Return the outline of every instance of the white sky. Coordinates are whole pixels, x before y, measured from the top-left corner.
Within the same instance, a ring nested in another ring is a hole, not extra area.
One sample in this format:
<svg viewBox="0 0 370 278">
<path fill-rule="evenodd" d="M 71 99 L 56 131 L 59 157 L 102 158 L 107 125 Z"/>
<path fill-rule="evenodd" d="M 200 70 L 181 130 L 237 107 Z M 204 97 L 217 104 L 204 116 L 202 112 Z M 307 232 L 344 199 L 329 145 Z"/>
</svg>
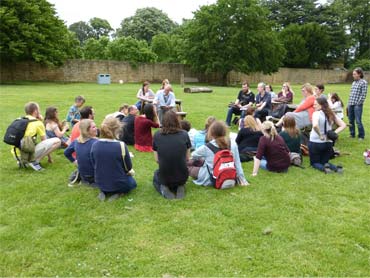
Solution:
<svg viewBox="0 0 370 278">
<path fill-rule="evenodd" d="M 49 0 L 47 1 L 54 5 L 59 18 L 65 21 L 67 26 L 79 21 L 84 21 L 86 22 L 93 17 L 97 17 L 108 20 L 111 26 L 115 29 L 119 27 L 122 20 L 127 17 L 133 16 L 138 8 L 153 7 L 160 9 L 169 16 L 169 18 L 178 23 L 181 24 L 183 18 L 190 19 L 193 17 L 193 12 L 197 10 L 200 6 L 216 3 L 216 0 Z"/>
</svg>

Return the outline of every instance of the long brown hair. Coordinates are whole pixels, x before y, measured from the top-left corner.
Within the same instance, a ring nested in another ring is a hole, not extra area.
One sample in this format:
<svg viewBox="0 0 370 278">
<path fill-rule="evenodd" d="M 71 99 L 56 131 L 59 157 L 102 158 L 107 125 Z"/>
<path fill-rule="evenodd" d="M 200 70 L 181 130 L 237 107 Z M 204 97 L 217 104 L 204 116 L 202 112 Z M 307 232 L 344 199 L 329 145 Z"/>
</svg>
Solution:
<svg viewBox="0 0 370 278">
<path fill-rule="evenodd" d="M 174 111 L 170 110 L 166 112 L 165 112 L 163 116 L 162 122 L 162 126 L 161 133 L 164 134 L 171 134 L 179 132 L 181 130 L 181 126 L 178 118 L 176 113 Z"/>
<path fill-rule="evenodd" d="M 63 127 L 56 114 L 57 114 L 57 110 L 58 111 L 56 107 L 51 107 L 53 106 L 46 108 L 44 123 L 46 124 L 51 122 L 55 122 L 58 126 L 59 129 L 63 129 Z"/>
<path fill-rule="evenodd" d="M 288 115 L 283 118 L 283 124 L 284 130 L 288 133 L 290 137 L 294 138 L 299 136 L 300 132 L 298 128 L 296 126 L 296 122 L 293 116 Z"/>
<path fill-rule="evenodd" d="M 215 120 L 208 129 L 207 138 L 209 141 L 213 139 L 215 139 L 215 140 L 217 144 L 220 149 L 228 149 L 230 146 L 229 142 L 229 138 L 227 136 L 227 127 L 225 123 L 221 121 Z"/>
<path fill-rule="evenodd" d="M 335 114 L 329 106 L 329 105 L 326 99 L 324 98 L 318 98 L 316 99 L 317 103 L 321 106 L 321 109 L 324 113 L 330 124 L 333 124 L 335 120 Z"/>
<path fill-rule="evenodd" d="M 335 102 L 339 101 L 340 102 L 342 107 L 344 107 L 343 101 L 341 99 L 337 93 L 332 93 L 331 96 L 331 101 L 334 102 Z"/>
</svg>

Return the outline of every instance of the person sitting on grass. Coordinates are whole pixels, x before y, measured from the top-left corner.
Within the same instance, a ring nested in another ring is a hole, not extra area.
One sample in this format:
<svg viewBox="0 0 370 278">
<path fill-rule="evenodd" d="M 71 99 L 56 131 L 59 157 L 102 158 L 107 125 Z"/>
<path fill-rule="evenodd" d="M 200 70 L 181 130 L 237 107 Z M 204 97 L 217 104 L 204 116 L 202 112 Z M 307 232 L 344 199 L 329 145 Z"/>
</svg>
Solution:
<svg viewBox="0 0 370 278">
<path fill-rule="evenodd" d="M 312 128 L 308 145 L 309 150 L 310 162 L 311 166 L 316 169 L 324 172 L 327 174 L 333 171 L 335 172 L 342 173 L 343 171 L 342 167 L 329 163 L 329 160 L 332 155 L 333 149 L 333 141 L 328 138 L 327 133 L 328 131 L 332 130 L 332 126 L 334 123 L 338 126 L 334 133 L 338 133 L 337 134 L 343 130 L 347 125 L 338 117 L 335 114 L 330 108 L 326 99 L 321 97 L 320 97 L 315 100 L 314 106 L 316 111 L 313 113 L 312 124 L 313 128 Z"/>
<path fill-rule="evenodd" d="M 134 124 L 135 144 L 134 146 L 136 150 L 143 152 L 153 152 L 152 146 L 153 142 L 152 132 L 151 128 L 158 128 L 159 126 L 158 118 L 153 105 L 151 104 L 146 104 L 144 107 L 144 115 L 136 116 Z"/>
<path fill-rule="evenodd" d="M 128 109 L 128 115 L 121 121 L 123 125 L 122 126 L 122 131 L 120 135 L 119 139 L 124 142 L 128 145 L 134 145 L 135 143 L 135 135 L 134 137 L 135 131 L 134 127 L 135 125 L 135 120 L 137 116 L 138 110 L 138 109 L 135 105 L 131 105 Z"/>
<path fill-rule="evenodd" d="M 343 109 L 344 111 L 344 106 L 343 101 L 342 101 L 337 93 L 334 93 L 330 94 L 329 92 L 328 98 L 328 102 L 329 106 L 338 117 L 342 120 L 343 120 L 344 116 Z"/>
<path fill-rule="evenodd" d="M 104 120 L 101 126 L 101 138 L 91 146 L 91 159 L 93 163 L 95 182 L 101 191 L 98 196 L 98 199 L 102 201 L 106 200 L 106 195 L 111 195 L 109 200 L 114 200 L 129 192 L 133 189 L 137 187 L 136 181 L 133 177 L 134 173 L 131 160 L 128 149 L 125 143 L 117 140 L 118 134 L 121 128 L 121 124 L 117 118 L 113 118 L 112 117 Z"/>
<path fill-rule="evenodd" d="M 257 150 L 258 143 L 261 136 L 263 136 L 263 135 L 259 126 L 253 116 L 248 115 L 244 119 L 244 127 L 239 131 L 235 140 L 238 146 L 239 154 L 241 158 L 242 161 L 247 161 L 244 157 L 244 155 L 242 154 L 254 152 Z"/>
<path fill-rule="evenodd" d="M 190 154 L 191 143 L 187 132 L 181 129 L 179 121 L 175 112 L 169 111 L 163 115 L 163 121 L 161 130 L 157 131 L 154 136 L 153 144 L 154 156 L 155 160 L 159 165 L 159 169 L 154 172 L 153 183 L 156 190 L 163 196 L 168 199 L 183 199 L 185 196 L 185 184 L 188 178 L 187 162 L 189 158 Z"/>
<path fill-rule="evenodd" d="M 70 125 L 72 128 L 81 118 L 79 110 L 83 106 L 85 102 L 85 98 L 82 96 L 77 96 L 75 99 L 75 103 L 70 108 L 67 115 L 66 120 Z"/>
<path fill-rule="evenodd" d="M 122 122 L 123 120 L 128 114 L 129 105 L 125 103 L 121 105 L 116 112 L 106 115 L 105 118 L 113 117 L 118 119 Z"/>
<path fill-rule="evenodd" d="M 195 149 L 194 148 L 194 137 L 195 135 L 198 131 L 194 128 L 191 127 L 191 123 L 189 121 L 185 120 L 180 120 L 180 125 L 181 129 L 185 130 L 188 134 L 189 138 L 191 142 L 191 150 Z"/>
<path fill-rule="evenodd" d="M 193 144 L 194 150 L 195 150 L 204 145 L 207 143 L 208 143 L 206 139 L 207 133 L 210 126 L 216 119 L 214 116 L 209 116 L 206 120 L 204 129 L 197 132 L 194 136 L 194 146 Z"/>
<path fill-rule="evenodd" d="M 43 119 L 40 113 L 40 109 L 38 104 L 34 102 L 30 102 L 25 105 L 25 109 L 26 117 L 30 120 L 25 131 L 24 136 L 21 141 L 21 147 L 19 151 L 17 149 L 15 150 L 16 154 L 20 152 L 21 157 L 19 166 L 30 167 L 36 171 L 40 171 L 45 169 L 41 167 L 40 162 L 43 157 L 48 156 L 48 162 L 51 163 L 52 161 L 50 154 L 61 146 L 61 140 L 55 137 L 47 139 L 45 127 L 43 123 Z M 38 143 L 36 141 L 38 135 L 42 141 Z"/>
<path fill-rule="evenodd" d="M 300 131 L 296 126 L 296 125 L 295 121 L 293 117 L 288 115 L 284 117 L 283 122 L 283 126 L 282 130 L 279 134 L 284 140 L 290 152 L 293 153 L 301 154 L 300 145 L 301 145 L 302 137 Z"/>
<path fill-rule="evenodd" d="M 97 128 L 93 120 L 89 119 L 83 119 L 79 122 L 80 136 L 75 140 L 64 150 L 64 154 L 67 159 L 78 167 L 78 171 L 81 178 L 81 183 L 86 184 L 92 186 L 96 186 L 94 176 L 94 169 L 90 154 L 91 150 L 93 144 L 99 140 L 96 138 L 97 132 Z M 73 157 L 72 153 L 76 153 L 76 158 Z"/>
<path fill-rule="evenodd" d="M 66 121 L 60 122 L 59 118 L 58 117 L 58 111 L 56 107 L 48 107 L 46 110 L 44 124 L 45 124 L 46 134 L 48 138 L 59 138 L 61 141 L 61 146 L 65 148 L 68 146 L 69 142 L 69 137 L 66 136 L 66 133 L 69 129 L 68 123 Z"/>
<path fill-rule="evenodd" d="M 250 185 L 245 178 L 244 174 L 239 157 L 238 147 L 227 135 L 228 128 L 224 122 L 220 121 L 214 121 L 209 128 L 207 135 L 210 144 L 220 149 L 230 149 L 233 155 L 236 170 L 237 174 L 237 183 L 242 186 Z M 214 153 L 206 144 L 201 146 L 193 152 L 191 156 L 193 160 L 188 164 L 189 174 L 193 179 L 193 182 L 198 185 L 208 186 L 212 186 L 211 175 L 213 172 L 213 167 Z M 199 165 L 195 162 L 200 160 L 204 161 L 203 165 Z"/>
<path fill-rule="evenodd" d="M 272 122 L 266 121 L 262 123 L 262 132 L 264 136 L 260 138 L 257 150 L 257 154 L 254 158 L 254 165 L 252 175 L 257 176 L 259 168 L 274 172 L 287 172 L 290 165 L 290 159 L 289 150 L 287 146 L 282 137 L 278 135 L 276 130 Z"/>
<path fill-rule="evenodd" d="M 81 118 L 80 120 L 85 119 L 89 119 L 94 120 L 95 115 L 94 110 L 92 106 L 85 106 L 80 110 L 80 114 Z M 80 136 L 80 132 L 79 123 L 77 123 L 73 126 L 70 137 L 70 142 L 72 142 Z"/>
</svg>

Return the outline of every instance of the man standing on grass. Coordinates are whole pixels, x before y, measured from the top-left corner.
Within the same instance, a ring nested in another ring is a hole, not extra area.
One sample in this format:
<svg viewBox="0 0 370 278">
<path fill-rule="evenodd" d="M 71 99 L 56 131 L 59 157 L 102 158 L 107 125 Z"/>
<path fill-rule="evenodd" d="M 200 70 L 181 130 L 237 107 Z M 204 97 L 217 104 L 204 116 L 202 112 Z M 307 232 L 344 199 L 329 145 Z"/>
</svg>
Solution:
<svg viewBox="0 0 370 278">
<path fill-rule="evenodd" d="M 364 76 L 362 68 L 355 68 L 353 71 L 353 76 L 354 80 L 352 84 L 347 108 L 349 121 L 350 125 L 350 135 L 353 139 L 355 136 L 355 121 L 358 129 L 358 136 L 359 140 L 363 140 L 365 136 L 365 131 L 362 122 L 362 118 L 363 104 L 366 98 L 367 91 L 368 85 L 367 81 L 363 79 Z"/>
</svg>

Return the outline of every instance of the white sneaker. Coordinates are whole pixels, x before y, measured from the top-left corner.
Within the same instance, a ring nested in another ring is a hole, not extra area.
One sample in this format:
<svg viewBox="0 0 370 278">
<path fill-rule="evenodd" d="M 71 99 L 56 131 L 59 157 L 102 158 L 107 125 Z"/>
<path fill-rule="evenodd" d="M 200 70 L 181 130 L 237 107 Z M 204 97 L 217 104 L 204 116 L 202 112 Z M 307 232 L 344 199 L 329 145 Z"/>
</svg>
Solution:
<svg viewBox="0 0 370 278">
<path fill-rule="evenodd" d="M 35 162 L 32 162 L 28 164 L 32 169 L 36 171 L 40 171 L 44 170 L 39 163 L 40 162 L 33 161 Z"/>
</svg>

